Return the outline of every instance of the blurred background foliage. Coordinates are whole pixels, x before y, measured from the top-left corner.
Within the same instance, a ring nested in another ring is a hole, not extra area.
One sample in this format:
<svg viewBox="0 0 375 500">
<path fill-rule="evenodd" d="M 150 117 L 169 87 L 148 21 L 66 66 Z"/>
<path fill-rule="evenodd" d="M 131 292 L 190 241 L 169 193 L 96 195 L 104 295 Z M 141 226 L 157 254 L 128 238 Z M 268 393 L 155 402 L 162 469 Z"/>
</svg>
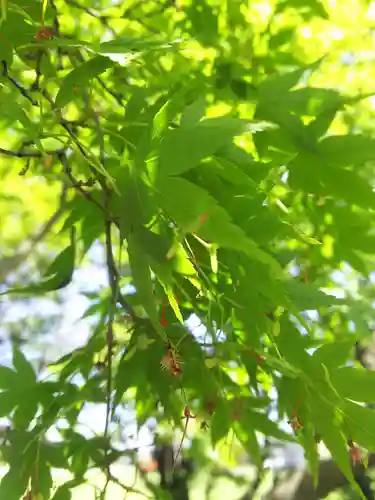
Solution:
<svg viewBox="0 0 375 500">
<path fill-rule="evenodd" d="M 78 183 L 92 180 L 91 157 L 100 158 L 104 134 L 107 170 L 118 181 L 122 158 L 145 155 L 141 131 L 152 125 L 163 104 L 172 101 L 168 124 L 177 129 L 181 113 L 190 122 L 227 115 L 252 121 L 252 132 L 235 139 L 244 154 L 235 160 L 248 176 L 254 218 L 243 216 L 244 203 L 235 201 L 230 186 L 236 184 L 238 197 L 248 193 L 240 189 L 242 178 L 225 177 L 226 162 L 220 179 L 213 166 L 200 176 L 193 168 L 183 178 L 206 189 L 263 251 L 271 252 L 299 283 L 311 284 L 347 301 L 343 308 L 334 308 L 310 290 L 288 290 L 301 312 L 310 334 L 302 349 L 329 346 L 322 361 L 375 368 L 372 344 L 374 285 L 374 160 L 374 51 L 375 2 L 355 0 L 295 0 L 275 1 L 197 0 L 112 2 L 63 0 L 45 1 L 3 0 L 0 45 L 2 68 L 0 95 L 0 291 L 37 281 L 70 240 L 67 229 L 76 225 L 78 259 L 71 284 L 40 298 L 34 289 L 27 298 L 8 294 L 0 297 L 2 364 L 16 368 L 19 384 L 8 371 L 1 372 L 0 414 L 4 425 L 3 461 L 16 471 L 0 484 L 1 499 L 24 499 L 128 498 L 216 499 L 225 495 L 230 499 L 313 499 L 329 494 L 331 499 L 358 498 L 354 482 L 350 489 L 322 444 L 314 461 L 322 460 L 318 494 L 313 488 L 299 444 L 279 444 L 292 435 L 284 414 L 294 415 L 288 397 L 296 387 L 274 387 L 273 368 L 261 369 L 229 341 L 244 320 L 215 305 L 215 296 L 187 301 L 191 288 L 178 300 L 185 325 L 199 342 L 213 343 L 218 329 L 225 337 L 222 350 L 216 345 L 212 359 L 193 342 L 181 350 L 185 389 L 195 402 L 190 411 L 199 415 L 189 422 L 188 438 L 172 479 L 171 442 L 177 452 L 183 428 L 178 433 L 187 395 L 168 399 L 178 386 L 167 373 L 158 371 L 164 351 L 161 341 L 146 328 L 134 333 L 122 309 L 113 324 L 118 350 L 113 360 L 116 409 L 110 424 L 112 451 L 102 439 L 106 416 L 108 358 L 105 323 L 110 302 L 105 255 L 105 228 L 96 206 L 80 194 Z M 283 335 L 284 322 L 263 320 L 270 302 L 282 304 L 282 289 L 275 287 L 263 267 L 253 262 L 246 269 L 246 284 L 229 299 L 234 303 L 241 294 L 248 294 L 248 328 Z M 145 307 L 132 287 L 131 264 L 116 232 L 113 245 L 125 295 L 139 316 Z M 232 423 L 237 396 L 281 424 L 260 423 L 256 438 L 251 419 Z M 371 379 L 364 377 L 344 396 L 372 407 L 374 399 Z M 109 57 L 115 65 L 81 72 L 69 81 L 65 75 L 97 53 Z M 344 142 L 326 142 L 319 151 L 321 163 L 309 156 L 309 140 L 326 134 L 344 136 Z M 133 198 L 114 203 L 113 211 L 124 214 L 123 235 L 130 236 L 126 212 L 137 217 Z M 373 456 L 368 453 L 369 471 L 355 470 L 355 480 L 370 499 Z M 230 403 L 211 415 L 216 402 L 213 386 L 222 376 Z M 219 251 L 219 264 L 239 270 L 228 274 L 233 283 L 239 278 L 241 262 Z M 173 272 L 195 275 L 185 251 L 175 257 Z M 189 242 L 201 263 L 209 269 L 214 259 L 192 238 Z M 175 340 L 181 335 L 175 315 L 167 308 L 168 338 Z M 44 385 L 36 397 L 26 381 L 34 377 L 20 346 Z M 172 154 L 176 167 L 194 151 L 189 143 Z M 157 283 L 154 291 L 158 308 L 172 300 Z M 257 399 L 247 392 L 248 376 L 256 374 Z M 82 188 L 99 201 L 101 189 L 89 184 Z M 189 199 L 199 215 L 199 201 L 181 192 L 180 204 Z M 175 243 L 176 235 L 164 230 L 166 250 Z M 49 365 L 77 348 L 67 364 Z M 261 333 L 259 346 L 274 353 Z M 58 398 L 48 380 L 59 380 Z M 16 464 L 32 449 L 23 469 Z M 263 289 L 261 300 L 252 287 Z M 56 482 L 63 487 L 52 486 L 51 468 Z M 149 240 L 145 248 L 151 251 L 154 243 Z M 374 452 L 372 443 L 361 447 Z M 178 207 L 178 197 L 169 206 Z M 204 274 L 197 279 L 204 286 Z"/>
</svg>

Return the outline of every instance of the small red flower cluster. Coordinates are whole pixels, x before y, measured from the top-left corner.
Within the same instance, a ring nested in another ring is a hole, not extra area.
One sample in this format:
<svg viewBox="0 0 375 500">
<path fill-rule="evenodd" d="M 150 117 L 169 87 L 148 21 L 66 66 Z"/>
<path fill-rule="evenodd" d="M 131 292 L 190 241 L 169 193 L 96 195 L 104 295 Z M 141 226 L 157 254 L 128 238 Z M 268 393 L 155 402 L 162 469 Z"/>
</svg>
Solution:
<svg viewBox="0 0 375 500">
<path fill-rule="evenodd" d="M 353 443 L 352 439 L 350 439 L 348 440 L 349 450 L 349 455 L 350 459 L 354 466 L 355 463 L 361 462 L 361 452 L 360 448 Z"/>
<path fill-rule="evenodd" d="M 162 358 L 160 364 L 162 369 L 167 371 L 173 376 L 177 376 L 181 375 L 180 359 L 176 351 L 172 347 L 171 345 L 166 345 L 166 354 Z"/>
</svg>

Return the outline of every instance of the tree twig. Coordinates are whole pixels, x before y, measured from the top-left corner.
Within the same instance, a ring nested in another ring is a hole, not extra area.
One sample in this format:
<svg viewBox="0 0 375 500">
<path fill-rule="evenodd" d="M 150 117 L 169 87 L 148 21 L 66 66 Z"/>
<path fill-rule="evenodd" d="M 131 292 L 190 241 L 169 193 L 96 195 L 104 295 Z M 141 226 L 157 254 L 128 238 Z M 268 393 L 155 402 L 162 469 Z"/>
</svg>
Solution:
<svg viewBox="0 0 375 500">
<path fill-rule="evenodd" d="M 115 476 L 111 473 L 110 472 L 109 478 L 110 476 L 110 481 L 111 481 L 119 486 L 127 492 L 145 496 L 146 498 L 153 499 L 154 497 L 147 494 L 138 489 L 133 486 L 129 486 L 125 485 Z"/>
<path fill-rule="evenodd" d="M 1 61 L 3 70 L 2 71 L 2 75 L 6 77 L 11 84 L 20 92 L 22 96 L 26 98 L 33 106 L 38 106 L 38 104 L 29 94 L 26 88 L 25 88 L 20 84 L 8 73 L 8 69 L 6 61 L 2 60 L 4 61 Z"/>
<path fill-rule="evenodd" d="M 13 151 L 2 148 L 0 148 L 0 155 L 11 157 L 20 158 L 41 158 L 46 155 L 56 155 L 58 156 L 62 154 L 67 150 L 64 148 L 53 150 L 49 150 L 45 152 L 35 151 L 25 151 L 21 150 L 17 151 Z"/>
<path fill-rule="evenodd" d="M 74 187 L 90 202 L 96 205 L 101 211 L 105 211 L 104 207 L 87 191 L 83 187 L 82 183 L 77 180 L 73 175 L 66 156 L 64 153 L 58 154 L 58 157 L 60 162 L 66 175 L 72 184 L 72 187 Z"/>
<path fill-rule="evenodd" d="M 42 241 L 61 217 L 64 211 L 67 197 L 67 186 L 64 184 L 60 196 L 60 200 L 58 208 L 42 227 L 40 231 L 31 238 L 28 244 L 28 248 L 15 255 L 9 257 L 5 257 L 0 260 L 0 277 L 3 269 L 6 273 L 12 271 L 19 266 L 22 262 L 26 260 L 38 243 Z"/>
<path fill-rule="evenodd" d="M 103 16 L 98 12 L 82 4 L 75 0 L 65 0 L 65 2 L 69 5 L 78 9 L 84 12 L 88 15 L 94 18 L 98 21 L 115 36 L 117 36 L 117 34 L 115 30 L 111 27 L 106 16 Z"/>
</svg>

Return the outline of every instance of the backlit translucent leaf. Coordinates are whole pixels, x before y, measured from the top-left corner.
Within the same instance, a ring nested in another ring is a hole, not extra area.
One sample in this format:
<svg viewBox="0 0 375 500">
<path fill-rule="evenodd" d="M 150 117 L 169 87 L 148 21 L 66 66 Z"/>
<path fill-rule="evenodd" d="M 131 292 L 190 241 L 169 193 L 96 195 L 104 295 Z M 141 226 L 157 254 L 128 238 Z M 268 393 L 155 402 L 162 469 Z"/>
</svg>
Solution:
<svg viewBox="0 0 375 500">
<path fill-rule="evenodd" d="M 336 339 L 332 342 L 327 343 L 317 348 L 317 350 L 313 354 L 313 358 L 319 362 L 325 364 L 329 368 L 335 368 L 340 366 L 346 363 L 350 359 L 354 349 L 353 339 L 343 340 L 341 341 Z"/>
<path fill-rule="evenodd" d="M 184 110 L 181 117 L 180 123 L 182 127 L 187 127 L 192 126 L 199 122 L 204 116 L 206 107 L 206 100 L 202 97 L 200 97 L 197 99 Z"/>
<path fill-rule="evenodd" d="M 52 498 L 52 500 L 71 500 L 72 496 L 71 490 L 67 487 L 63 485 L 59 487 Z"/>
<path fill-rule="evenodd" d="M 284 285 L 287 294 L 299 310 L 313 310 L 322 307 L 327 307 L 344 303 L 343 301 L 325 293 L 318 288 L 311 284 L 302 282 L 295 280 L 287 280 Z"/>
<path fill-rule="evenodd" d="M 331 382 L 341 396 L 360 402 L 366 402 L 371 403 L 375 401 L 375 372 L 373 371 L 362 368 L 350 367 L 342 367 L 330 371 L 330 376 Z"/>
<path fill-rule="evenodd" d="M 343 169 L 338 170 L 324 163 L 324 157 L 304 153 L 295 158 L 289 165 L 290 174 L 289 181 L 291 188 L 318 195 L 334 197 L 365 208 L 375 208 L 375 194 L 371 186 L 365 179 L 361 177 L 354 171 Z"/>
<path fill-rule="evenodd" d="M 67 286 L 71 281 L 73 275 L 75 264 L 76 247 L 75 238 L 75 228 L 71 227 L 71 244 L 61 252 L 50 265 L 48 269 L 47 269 L 41 282 L 36 284 L 23 287 L 19 287 L 11 288 L 5 292 L 1 292 L 0 295 L 11 294 L 38 294 L 58 290 Z"/>
<path fill-rule="evenodd" d="M 375 432 L 374 428 L 375 420 L 375 412 L 374 410 L 355 403 L 350 401 L 346 401 L 344 408 L 345 415 L 348 420 L 348 424 L 350 427 L 350 431 L 352 439 L 355 442 L 372 452 L 375 450 Z"/>
<path fill-rule="evenodd" d="M 158 171 L 159 175 L 176 175 L 198 166 L 199 162 L 214 153 L 221 147 L 232 140 L 234 136 L 241 134 L 245 130 L 246 122 L 228 117 L 218 117 L 220 118 L 207 119 L 195 124 L 178 129 L 169 131 L 166 135 L 160 149 L 159 166 Z"/>
<path fill-rule="evenodd" d="M 334 166 L 343 167 L 353 165 L 360 165 L 367 161 L 373 160 L 375 156 L 375 140 L 371 137 L 367 137 L 359 134 L 357 135 L 348 135 L 330 136 L 322 140 L 319 144 L 317 150 L 326 163 Z"/>
<path fill-rule="evenodd" d="M 247 238 L 241 228 L 233 224 L 227 212 L 221 207 L 217 203 L 205 190 L 179 177 L 161 178 L 157 184 L 160 194 L 161 202 L 170 217 L 171 217 L 185 230 L 189 230 L 189 226 L 197 221 L 203 214 L 207 214 L 207 219 L 199 230 L 198 235 L 202 237 L 206 241 L 215 243 L 220 246 L 245 252 L 253 258 L 269 266 L 275 274 L 282 276 L 282 270 L 272 256 L 259 248 L 256 243 Z"/>
<path fill-rule="evenodd" d="M 165 335 L 160 325 L 160 319 L 156 308 L 150 271 L 148 258 L 142 251 L 142 247 L 139 243 L 135 235 L 131 235 L 128 240 L 128 249 L 129 259 L 133 280 L 138 294 L 141 300 L 142 305 L 149 316 L 156 330 L 161 337 L 165 340 Z"/>
<path fill-rule="evenodd" d="M 74 69 L 62 80 L 59 91 L 55 100 L 55 107 L 59 109 L 63 107 L 75 98 L 75 88 L 82 87 L 86 85 L 94 78 L 102 73 L 109 68 L 113 66 L 113 62 L 109 58 L 102 56 L 97 56 L 78 66 Z"/>
<path fill-rule="evenodd" d="M 32 366 L 20 349 L 14 346 L 13 351 L 13 364 L 18 376 L 19 374 L 27 383 L 31 383 L 36 381 L 36 375 L 34 370 Z"/>
<path fill-rule="evenodd" d="M 311 401 L 311 410 L 314 424 L 318 433 L 320 435 L 331 454 L 333 459 L 336 461 L 342 471 L 352 484 L 355 483 L 350 463 L 347 445 L 347 439 L 340 428 L 335 409 L 330 407 L 327 402 L 323 401 L 320 397 L 317 397 Z"/>
</svg>

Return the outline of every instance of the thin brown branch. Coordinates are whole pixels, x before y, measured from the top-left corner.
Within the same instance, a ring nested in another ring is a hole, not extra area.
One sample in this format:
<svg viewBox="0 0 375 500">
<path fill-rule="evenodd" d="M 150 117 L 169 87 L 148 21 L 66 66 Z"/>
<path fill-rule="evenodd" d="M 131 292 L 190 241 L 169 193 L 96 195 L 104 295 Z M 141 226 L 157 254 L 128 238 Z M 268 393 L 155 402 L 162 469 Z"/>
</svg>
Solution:
<svg viewBox="0 0 375 500">
<path fill-rule="evenodd" d="M 35 151 L 27 151 L 21 150 L 17 151 L 13 151 L 2 148 L 0 148 L 0 155 L 11 157 L 20 158 L 41 158 L 46 155 L 55 155 L 59 156 L 59 155 L 64 153 L 67 149 L 63 148 L 55 150 L 49 150 L 45 152 Z"/>
<path fill-rule="evenodd" d="M 106 16 L 102 16 L 99 12 L 92 9 L 82 4 L 75 0 L 65 0 L 66 3 L 71 6 L 84 12 L 88 15 L 94 18 L 98 21 L 115 36 L 117 36 L 117 34 L 115 30 L 110 26 L 108 19 Z"/>
<path fill-rule="evenodd" d="M 80 152 L 87 160 L 91 171 L 95 179 L 99 182 L 105 197 L 105 206 L 101 205 L 90 193 L 84 189 L 82 184 L 74 178 L 69 165 L 65 149 L 49 152 L 52 154 L 56 154 L 63 167 L 64 171 L 71 183 L 88 201 L 96 205 L 105 215 L 106 226 L 112 223 L 119 224 L 112 220 L 109 211 L 109 199 L 111 195 L 111 191 L 106 182 L 105 178 L 91 165 L 91 161 L 87 153 L 85 148 L 81 143 L 79 139 L 72 130 L 67 121 L 59 117 L 59 123 L 66 131 Z M 125 310 L 137 324 L 144 323 L 143 319 L 137 316 L 130 304 L 128 304 L 120 292 L 118 292 L 117 301 Z M 119 275 L 114 261 L 112 253 L 109 256 L 108 266 L 111 270 L 112 287 L 114 284 L 118 291 Z M 26 152 L 22 151 L 13 153 L 3 149 L 3 154 L 9 153 L 8 156 L 22 157 L 41 157 L 43 153 L 35 152 Z M 42 88 L 41 93 L 53 109 L 54 103 L 52 99 L 46 90 Z M 16 84 L 16 87 L 28 100 L 33 101 L 29 95 L 27 90 L 20 85 Z M 9 77 L 6 64 L 4 61 L 3 65 L 6 76 Z M 104 152 L 102 149 L 102 160 L 104 160 Z"/>
<path fill-rule="evenodd" d="M 61 190 L 59 205 L 57 209 L 37 233 L 31 237 L 27 248 L 19 253 L 16 254 L 9 257 L 5 257 L 0 260 L 0 276 L 11 271 L 13 271 L 23 262 L 27 259 L 30 254 L 39 243 L 44 240 L 44 239 L 58 221 L 64 212 L 67 196 L 67 186 L 63 184 L 62 192 Z"/>
<path fill-rule="evenodd" d="M 67 186 L 64 184 L 61 191 L 59 205 L 55 212 L 42 228 L 40 232 L 32 238 L 32 246 L 35 247 L 39 242 L 43 240 L 46 235 L 50 232 L 52 228 L 57 222 L 59 220 L 65 209 L 65 205 L 67 200 Z"/>
<path fill-rule="evenodd" d="M 89 202 L 95 204 L 101 211 L 105 212 L 104 207 L 92 196 L 90 192 L 86 191 L 83 187 L 83 184 L 74 177 L 71 171 L 66 155 L 63 153 L 58 155 L 59 160 L 62 165 L 64 172 L 72 184 L 72 187 L 76 188 Z"/>
<path fill-rule="evenodd" d="M 121 107 L 125 107 L 124 102 L 124 98 L 125 97 L 109 88 L 103 80 L 98 76 L 96 79 L 103 89 L 106 92 L 116 100 L 116 101 Z"/>
<path fill-rule="evenodd" d="M 111 473 L 110 473 L 109 477 L 111 481 L 119 486 L 127 492 L 130 493 L 134 493 L 140 495 L 142 495 L 147 498 L 152 499 L 155 497 L 151 496 L 144 492 L 138 489 L 133 486 L 128 486 L 124 484 L 115 476 Z"/>
<path fill-rule="evenodd" d="M 8 73 L 8 69 L 6 61 L 2 60 L 4 61 L 1 61 L 2 65 L 2 75 L 6 77 L 11 84 L 19 91 L 21 95 L 27 99 L 33 106 L 38 106 L 38 104 L 29 94 L 26 88 L 25 88 L 20 84 Z"/>
</svg>

